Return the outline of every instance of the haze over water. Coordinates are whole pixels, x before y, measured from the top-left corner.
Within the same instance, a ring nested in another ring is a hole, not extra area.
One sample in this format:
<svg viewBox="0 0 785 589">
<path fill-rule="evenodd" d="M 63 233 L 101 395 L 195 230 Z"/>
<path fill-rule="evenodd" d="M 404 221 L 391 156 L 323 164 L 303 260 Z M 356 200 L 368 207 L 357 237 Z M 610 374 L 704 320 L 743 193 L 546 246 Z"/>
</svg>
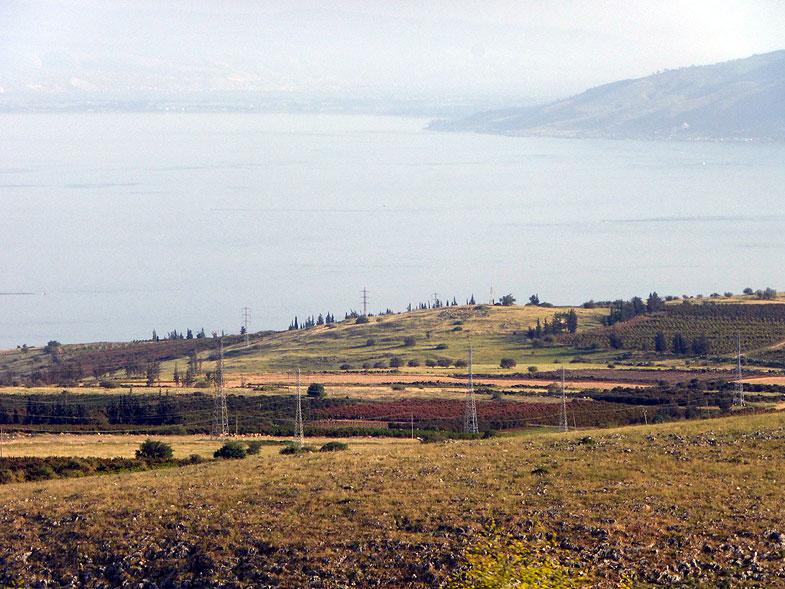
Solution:
<svg viewBox="0 0 785 589">
<path fill-rule="evenodd" d="M 239 332 L 243 306 L 252 308 L 251 331 L 286 328 L 293 317 L 361 309 L 361 288 L 368 287 L 372 313 L 389 308 L 399 311 L 439 293 L 440 298 L 487 301 L 492 286 L 497 296 L 512 292 L 523 303 L 532 292 L 557 305 L 649 294 L 696 294 L 782 286 L 781 269 L 785 260 L 785 146 L 750 143 L 690 143 L 547 139 L 427 132 L 424 119 L 365 116 L 297 114 L 83 114 L 0 114 L 0 292 L 46 292 L 46 296 L 0 296 L 0 347 L 44 344 L 53 338 L 64 343 L 142 339 L 176 329 Z"/>
</svg>

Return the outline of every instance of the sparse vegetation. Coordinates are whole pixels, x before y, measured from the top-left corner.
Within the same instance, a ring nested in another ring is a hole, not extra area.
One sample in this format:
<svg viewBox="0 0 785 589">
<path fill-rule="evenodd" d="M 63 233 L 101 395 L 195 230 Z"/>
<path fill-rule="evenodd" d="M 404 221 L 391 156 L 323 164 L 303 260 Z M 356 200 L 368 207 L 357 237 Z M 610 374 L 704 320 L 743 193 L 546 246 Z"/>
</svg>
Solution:
<svg viewBox="0 0 785 589">
<path fill-rule="evenodd" d="M 227 441 L 222 447 L 215 451 L 214 456 L 215 458 L 238 459 L 246 458 L 247 452 L 245 445 L 237 441 Z"/>
<path fill-rule="evenodd" d="M 173 455 L 173 450 L 170 444 L 163 442 L 149 439 L 142 443 L 140 447 L 136 452 L 136 458 L 150 462 L 165 462 L 172 459 Z"/>
<path fill-rule="evenodd" d="M 322 398 L 326 396 L 326 393 L 324 385 L 320 383 L 311 383 L 307 390 L 307 396 L 314 398 Z"/>
</svg>

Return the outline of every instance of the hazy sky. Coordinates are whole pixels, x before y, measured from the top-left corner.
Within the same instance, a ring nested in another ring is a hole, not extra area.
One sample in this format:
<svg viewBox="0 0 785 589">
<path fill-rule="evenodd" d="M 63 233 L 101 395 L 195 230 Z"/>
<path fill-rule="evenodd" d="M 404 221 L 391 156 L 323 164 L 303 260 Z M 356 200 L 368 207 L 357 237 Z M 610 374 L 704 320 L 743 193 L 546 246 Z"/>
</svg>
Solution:
<svg viewBox="0 0 785 589">
<path fill-rule="evenodd" d="M 49 0 L 44 2 L 4 0 L 0 3 L 0 86 L 7 100 L 18 95 L 121 95 L 241 91 L 349 98 L 382 97 L 444 99 L 487 96 L 555 98 L 618 79 L 644 76 L 662 69 L 723 61 L 784 48 L 785 15 L 782 0 L 675 0 L 635 2 L 616 0 L 515 1 L 274 1 L 248 2 L 208 0 L 197 2 Z"/>
</svg>

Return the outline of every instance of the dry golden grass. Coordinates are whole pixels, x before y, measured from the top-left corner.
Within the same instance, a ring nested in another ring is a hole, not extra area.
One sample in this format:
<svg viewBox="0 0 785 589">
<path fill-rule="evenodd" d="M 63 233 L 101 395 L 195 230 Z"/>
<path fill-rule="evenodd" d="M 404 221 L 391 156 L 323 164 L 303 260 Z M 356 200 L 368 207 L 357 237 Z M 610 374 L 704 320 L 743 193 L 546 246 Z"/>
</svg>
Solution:
<svg viewBox="0 0 785 589">
<path fill-rule="evenodd" d="M 785 414 L 772 414 L 563 434 L 527 434 L 480 441 L 421 444 L 405 440 L 349 440 L 349 451 L 290 456 L 269 452 L 240 461 L 223 461 L 160 471 L 1 486 L 0 499 L 5 507 L 1 520 L 10 537 L 0 556 L 6 559 L 6 583 L 25 574 L 58 580 L 82 573 L 106 580 L 108 574 L 89 563 L 113 563 L 119 570 L 109 583 L 146 578 L 182 583 L 211 581 L 246 585 L 304 586 L 318 578 L 323 586 L 387 584 L 394 586 L 425 586 L 446 580 L 456 569 L 465 550 L 492 526 L 531 543 L 554 541 L 553 555 L 564 565 L 607 575 L 611 587 L 625 570 L 641 583 L 658 575 L 678 575 L 709 587 L 726 579 L 731 586 L 749 587 L 757 577 L 765 587 L 782 586 L 785 551 L 763 533 L 783 528 L 782 476 L 785 471 Z M 38 569 L 20 558 L 32 550 L 41 555 Z M 176 452 L 187 454 L 200 440 L 184 439 Z"/>
</svg>

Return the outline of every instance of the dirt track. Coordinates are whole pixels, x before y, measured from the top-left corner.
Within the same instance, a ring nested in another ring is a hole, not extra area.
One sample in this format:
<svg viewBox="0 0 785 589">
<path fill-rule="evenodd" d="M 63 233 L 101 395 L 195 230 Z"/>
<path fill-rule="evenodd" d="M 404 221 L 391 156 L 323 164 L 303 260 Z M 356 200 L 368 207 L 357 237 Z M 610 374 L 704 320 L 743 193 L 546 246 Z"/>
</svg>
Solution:
<svg viewBox="0 0 785 589">
<path fill-rule="evenodd" d="M 445 375 L 392 373 L 332 373 L 310 372 L 301 374 L 301 384 L 306 385 L 313 381 L 325 384 L 337 384 L 366 386 L 371 385 L 419 383 L 428 383 L 461 386 L 466 386 L 468 378 Z M 546 386 L 556 381 L 542 379 L 475 377 L 474 382 L 476 386 L 491 385 L 509 388 L 517 385 L 524 386 Z M 295 373 L 277 372 L 245 375 L 245 382 L 255 384 L 296 383 Z M 590 381 L 573 381 L 566 379 L 565 386 L 571 389 L 608 389 L 619 386 L 634 387 L 644 387 L 649 385 L 632 382 Z M 226 380 L 229 386 L 240 386 L 241 381 L 236 378 L 231 378 Z"/>
</svg>

